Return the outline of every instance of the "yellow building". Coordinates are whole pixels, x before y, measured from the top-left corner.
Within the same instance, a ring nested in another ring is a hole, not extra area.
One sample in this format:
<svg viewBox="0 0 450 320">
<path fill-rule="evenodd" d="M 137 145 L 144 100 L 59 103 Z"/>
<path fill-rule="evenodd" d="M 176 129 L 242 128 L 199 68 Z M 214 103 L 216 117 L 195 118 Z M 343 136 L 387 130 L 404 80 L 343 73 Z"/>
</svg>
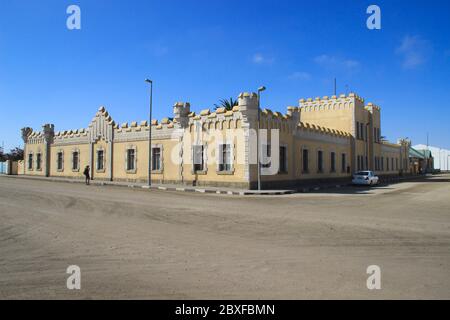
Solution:
<svg viewBox="0 0 450 320">
<path fill-rule="evenodd" d="M 364 100 L 355 94 L 300 100 L 299 106 L 288 107 L 285 115 L 265 109 L 260 111 L 258 122 L 258 99 L 256 93 L 241 93 L 238 98 L 238 105 L 231 110 L 220 108 L 214 111 L 204 110 L 198 114 L 191 112 L 189 103 L 177 102 L 173 108 L 173 120 L 166 118 L 159 122 L 154 119 L 151 124 L 152 142 L 150 153 L 149 139 L 150 127 L 147 121 L 117 124 L 103 107 L 99 109 L 87 128 L 55 132 L 53 124 L 46 124 L 39 133 L 27 127 L 22 129 L 22 136 L 25 143 L 23 174 L 82 179 L 84 168 L 89 165 L 92 179 L 138 182 L 147 182 L 150 168 L 152 181 L 158 183 L 184 184 L 204 186 L 226 186 L 253 189 L 257 187 L 258 175 L 258 157 L 261 164 L 261 179 L 263 188 L 277 188 L 293 186 L 320 180 L 348 180 L 356 170 L 372 170 L 381 175 L 397 175 L 408 170 L 408 142 L 402 140 L 398 145 L 381 141 L 380 108 L 370 103 L 365 105 Z"/>
</svg>

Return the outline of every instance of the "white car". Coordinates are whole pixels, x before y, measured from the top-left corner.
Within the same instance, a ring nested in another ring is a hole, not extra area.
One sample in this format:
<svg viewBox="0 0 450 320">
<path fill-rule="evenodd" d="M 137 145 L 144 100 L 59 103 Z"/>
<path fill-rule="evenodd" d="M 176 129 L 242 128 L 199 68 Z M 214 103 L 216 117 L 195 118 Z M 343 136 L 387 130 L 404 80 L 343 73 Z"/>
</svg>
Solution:
<svg viewBox="0 0 450 320">
<path fill-rule="evenodd" d="M 353 177 L 352 183 L 356 185 L 375 185 L 379 183 L 379 177 L 375 175 L 373 171 L 362 171 L 355 173 Z"/>
</svg>

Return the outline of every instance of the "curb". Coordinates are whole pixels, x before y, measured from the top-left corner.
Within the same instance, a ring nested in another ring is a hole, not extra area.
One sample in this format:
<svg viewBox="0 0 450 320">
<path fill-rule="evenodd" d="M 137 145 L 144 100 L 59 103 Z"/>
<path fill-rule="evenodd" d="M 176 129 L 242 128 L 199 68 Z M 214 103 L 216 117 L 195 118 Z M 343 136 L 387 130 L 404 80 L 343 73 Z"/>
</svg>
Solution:
<svg viewBox="0 0 450 320">
<path fill-rule="evenodd" d="M 120 184 L 104 181 L 100 181 L 90 184 L 94 186 L 109 186 L 136 189 L 157 190 L 173 192 L 186 192 L 208 194 L 228 195 L 245 196 L 266 196 L 285 195 L 297 193 L 307 193 L 316 191 L 346 187 L 351 186 L 351 183 L 345 184 L 318 186 L 302 187 L 292 190 L 255 191 L 247 190 L 238 190 L 234 191 L 230 190 L 220 190 L 203 188 L 189 187 L 184 187 L 150 186 L 146 185 L 142 186 L 131 184 Z M 60 180 L 58 179 L 43 177 L 17 176 L 5 175 L 1 177 L 33 180 L 54 182 L 77 183 L 84 183 L 84 180 L 72 179 Z M 386 179 L 380 182 L 380 185 L 386 185 L 400 183 L 404 181 L 415 181 L 423 177 L 396 177 L 398 178 Z"/>
<path fill-rule="evenodd" d="M 153 190 L 157 190 L 173 192 L 181 192 L 224 195 L 245 196 L 254 195 L 252 196 L 267 195 L 279 195 L 292 194 L 296 192 L 295 190 L 273 191 L 254 191 L 238 190 L 234 191 L 230 190 L 220 190 L 203 188 L 187 187 L 181 187 L 153 186 L 143 185 L 143 186 L 131 184 L 121 184 L 113 183 L 105 181 L 100 181 L 98 182 L 92 182 L 90 186 L 107 186 L 127 188 L 134 189 Z M 43 177 L 13 176 L 5 175 L 1 177 L 40 181 L 84 184 L 84 180 L 75 179 L 71 180 L 70 179 L 62 180 L 51 178 Z"/>
</svg>

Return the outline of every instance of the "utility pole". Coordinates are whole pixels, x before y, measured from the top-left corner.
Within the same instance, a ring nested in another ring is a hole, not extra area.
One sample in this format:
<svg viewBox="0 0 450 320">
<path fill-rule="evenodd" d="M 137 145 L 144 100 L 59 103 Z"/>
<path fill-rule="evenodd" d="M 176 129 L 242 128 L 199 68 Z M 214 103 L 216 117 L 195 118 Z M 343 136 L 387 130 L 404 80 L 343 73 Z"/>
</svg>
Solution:
<svg viewBox="0 0 450 320">
<path fill-rule="evenodd" d="M 334 94 L 336 97 L 337 93 L 337 80 L 338 79 L 334 78 Z"/>
<path fill-rule="evenodd" d="M 257 128 L 257 171 L 258 187 L 258 191 L 261 191 L 261 174 L 260 153 L 260 114 L 261 102 L 260 104 L 261 92 L 266 91 L 266 87 L 262 86 L 256 91 L 258 92 L 257 96 L 258 102 L 258 107 Z"/>
<path fill-rule="evenodd" d="M 0 159 L 1 166 L 0 173 L 3 174 L 4 172 L 4 163 L 3 159 Z M 3 158 L 4 155 L 4 141 L 2 141 L 1 152 Z"/>
<path fill-rule="evenodd" d="M 148 185 L 150 188 L 151 184 L 151 180 L 152 160 L 152 110 L 153 90 L 153 81 L 149 79 L 146 79 L 145 82 L 149 84 L 150 84 L 150 96 L 149 117 L 149 130 L 148 145 L 149 153 L 148 172 Z"/>
</svg>

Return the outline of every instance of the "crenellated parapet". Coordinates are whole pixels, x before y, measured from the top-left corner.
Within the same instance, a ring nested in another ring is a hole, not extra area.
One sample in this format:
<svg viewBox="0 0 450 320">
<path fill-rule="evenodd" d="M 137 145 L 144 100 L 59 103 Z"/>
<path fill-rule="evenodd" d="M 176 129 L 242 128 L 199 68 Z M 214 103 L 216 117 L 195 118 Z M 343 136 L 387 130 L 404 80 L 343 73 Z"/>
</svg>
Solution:
<svg viewBox="0 0 450 320">
<path fill-rule="evenodd" d="M 69 130 L 67 130 L 55 132 L 53 143 L 56 145 L 62 145 L 83 144 L 87 144 L 88 142 L 88 132 L 86 129 L 82 128 L 81 129 Z"/>
<path fill-rule="evenodd" d="M 135 121 L 122 123 L 120 126 L 116 125 L 114 129 L 114 141 L 120 142 L 123 141 L 134 141 L 147 140 L 149 136 L 150 128 L 149 124 L 147 120 L 143 120 L 139 122 Z M 176 121 L 168 118 L 164 118 L 160 121 L 156 120 L 157 119 L 152 119 L 151 123 L 152 131 L 152 139 L 167 139 L 171 137 L 175 129 Z"/>
<path fill-rule="evenodd" d="M 258 96 L 256 93 L 242 92 L 238 97 L 238 103 L 239 109 L 242 114 L 243 121 L 248 124 L 251 124 L 256 122 L 258 117 L 258 109 L 259 107 Z"/>
<path fill-rule="evenodd" d="M 397 140 L 397 144 L 407 148 L 410 148 L 412 144 L 411 140 L 408 138 L 400 138 Z"/>
<path fill-rule="evenodd" d="M 181 128 L 185 128 L 188 126 L 189 120 L 189 114 L 191 113 L 190 108 L 190 103 L 186 102 L 176 102 L 173 107 L 174 122 L 177 126 Z"/>
<path fill-rule="evenodd" d="M 381 108 L 377 105 L 374 104 L 370 102 L 365 106 L 365 109 L 373 113 L 374 112 L 380 112 Z"/>
<path fill-rule="evenodd" d="M 381 141 L 381 145 L 387 147 L 395 148 L 399 148 L 402 146 L 399 144 L 394 143 L 387 141 Z"/>
<path fill-rule="evenodd" d="M 295 128 L 298 123 L 298 119 L 296 119 L 296 113 L 291 113 L 283 114 L 266 108 L 261 111 L 260 120 L 260 128 L 265 129 L 278 129 L 283 132 L 292 132 Z"/>
<path fill-rule="evenodd" d="M 45 137 L 43 132 L 39 131 L 34 131 L 30 128 L 26 128 L 29 129 L 30 129 L 26 134 L 24 141 L 27 144 L 41 144 L 45 143 Z"/>
<path fill-rule="evenodd" d="M 298 130 L 304 131 L 307 132 L 312 132 L 320 134 L 338 137 L 346 138 L 350 138 L 351 134 L 347 132 L 342 131 L 328 128 L 312 124 L 300 122 L 298 125 Z"/>
<path fill-rule="evenodd" d="M 211 111 L 211 109 L 203 109 L 197 115 L 194 111 L 189 114 L 189 130 L 192 132 L 194 129 L 195 125 L 201 124 L 203 131 L 212 130 L 235 129 L 239 127 L 242 120 L 242 114 L 239 106 L 235 106 L 230 110 L 223 108 L 217 108 L 215 111 Z"/>
<path fill-rule="evenodd" d="M 21 132 L 22 138 L 24 142 L 24 143 L 28 143 L 28 137 L 33 133 L 33 129 L 29 127 L 25 127 L 21 129 Z"/>
<path fill-rule="evenodd" d="M 323 142 L 345 146 L 349 146 L 351 139 L 350 133 L 338 130 L 327 128 L 312 124 L 302 122 L 298 124 L 297 129 L 294 133 L 295 137 L 301 140 L 310 140 L 319 142 L 323 143 Z"/>
<path fill-rule="evenodd" d="M 46 124 L 42 126 L 43 131 L 35 131 L 31 128 L 30 127 L 26 127 L 21 130 L 22 132 L 22 138 L 25 144 L 36 144 L 51 143 L 53 142 L 54 132 L 54 125 L 52 124 Z"/>
<path fill-rule="evenodd" d="M 287 108 L 287 112 L 286 117 L 290 118 L 294 124 L 298 124 L 300 121 L 301 110 L 299 107 L 289 106 Z"/>
<path fill-rule="evenodd" d="M 332 95 L 331 97 L 327 96 L 321 97 L 302 99 L 299 100 L 299 106 L 302 112 L 309 112 L 329 110 L 349 110 L 355 107 L 364 107 L 364 99 L 353 92 L 348 95 L 342 94 L 339 96 Z"/>
</svg>

